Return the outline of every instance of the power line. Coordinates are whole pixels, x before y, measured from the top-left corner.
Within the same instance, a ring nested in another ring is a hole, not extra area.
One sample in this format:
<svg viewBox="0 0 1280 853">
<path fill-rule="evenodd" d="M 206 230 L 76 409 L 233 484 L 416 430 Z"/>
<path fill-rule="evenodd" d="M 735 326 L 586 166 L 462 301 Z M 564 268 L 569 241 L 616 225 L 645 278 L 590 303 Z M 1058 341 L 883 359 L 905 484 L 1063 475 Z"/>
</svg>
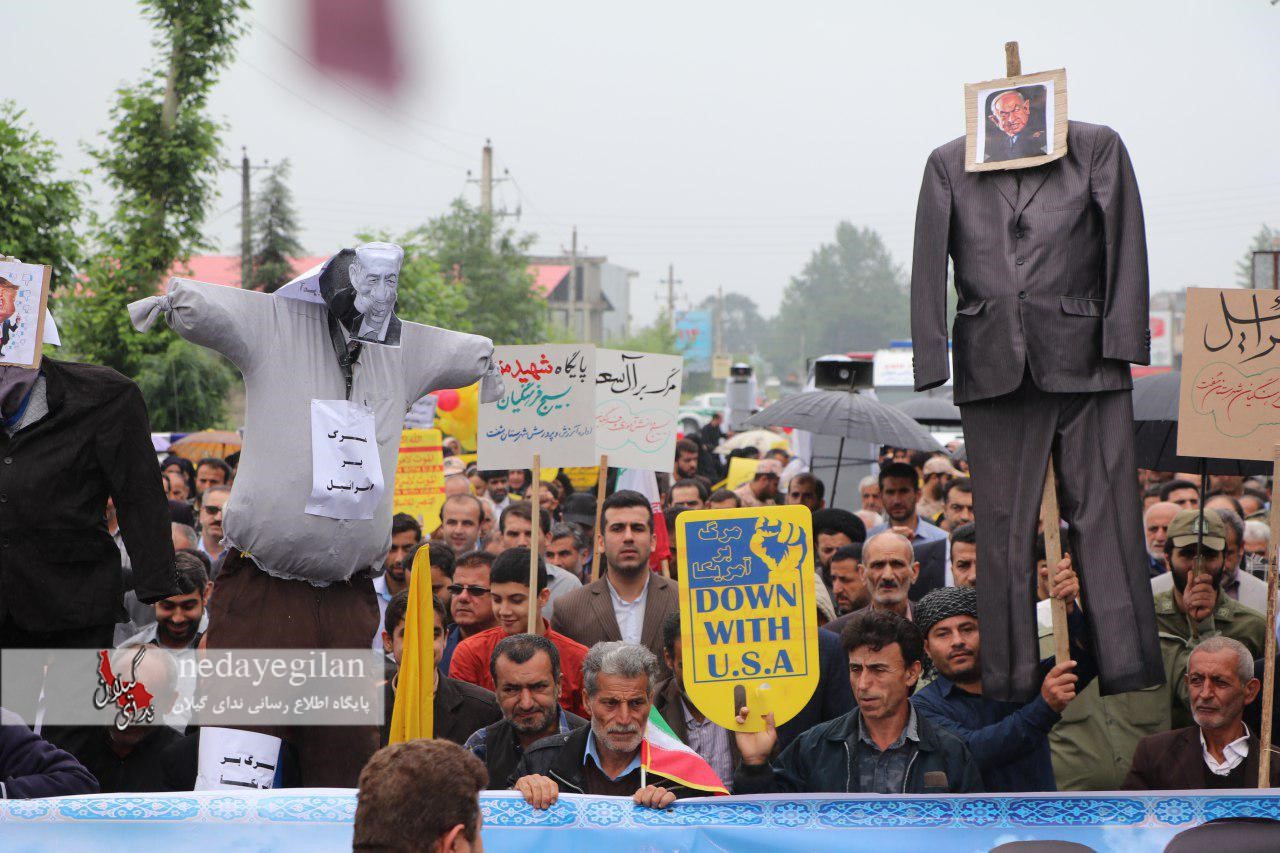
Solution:
<svg viewBox="0 0 1280 853">
<path fill-rule="evenodd" d="M 269 30 L 260 20 L 254 18 L 257 28 L 287 51 L 304 62 L 327 80 L 333 83 L 358 99 L 388 116 L 412 132 L 417 133 L 437 145 L 465 157 L 470 157 L 468 153 L 445 142 L 419 129 L 410 127 L 405 123 L 405 119 L 427 126 L 467 136 L 479 136 L 470 132 L 450 129 L 409 114 L 397 111 L 338 78 Z"/>
<path fill-rule="evenodd" d="M 343 125 L 369 138 L 430 164 L 454 169 L 461 168 L 456 164 L 428 157 L 419 152 L 393 142 L 366 129 L 329 110 L 285 84 L 277 80 L 268 73 L 243 57 L 240 62 L 247 66 L 277 86 L 323 114 Z"/>
</svg>

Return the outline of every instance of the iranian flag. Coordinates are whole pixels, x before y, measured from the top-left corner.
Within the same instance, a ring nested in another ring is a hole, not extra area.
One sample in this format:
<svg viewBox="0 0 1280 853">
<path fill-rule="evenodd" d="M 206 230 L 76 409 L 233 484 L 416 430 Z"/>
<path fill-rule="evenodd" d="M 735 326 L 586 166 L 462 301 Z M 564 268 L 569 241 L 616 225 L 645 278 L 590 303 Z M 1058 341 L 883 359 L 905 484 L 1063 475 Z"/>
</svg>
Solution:
<svg viewBox="0 0 1280 853">
<path fill-rule="evenodd" d="M 728 791 L 709 764 L 675 735 L 658 711 L 651 706 L 646 734 L 641 747 L 642 768 L 645 772 L 658 775 L 690 788 L 726 795 Z"/>
<path fill-rule="evenodd" d="M 671 554 L 669 539 L 655 472 L 646 470 L 632 469 L 623 469 L 618 477 L 616 489 L 621 490 L 633 490 L 638 492 L 649 500 L 653 514 L 653 539 L 650 557 L 650 569 L 660 573 L 663 560 L 670 560 Z"/>
</svg>

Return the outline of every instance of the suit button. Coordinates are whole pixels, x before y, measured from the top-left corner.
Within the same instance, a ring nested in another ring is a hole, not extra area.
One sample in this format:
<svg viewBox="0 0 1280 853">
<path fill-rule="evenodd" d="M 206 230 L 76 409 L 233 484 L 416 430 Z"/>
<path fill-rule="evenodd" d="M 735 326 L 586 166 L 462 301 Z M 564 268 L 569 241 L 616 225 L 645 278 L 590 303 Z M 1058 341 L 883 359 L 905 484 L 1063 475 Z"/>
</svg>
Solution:
<svg viewBox="0 0 1280 853">
<path fill-rule="evenodd" d="M 0 494 L 0 503 L 7 503 L 8 499 L 6 494 Z"/>
<path fill-rule="evenodd" d="M 1023 265 L 1025 262 L 1025 258 L 1019 256 L 1016 260 L 1016 264 L 1019 265 Z"/>
<path fill-rule="evenodd" d="M 12 464 L 14 458 L 10 457 L 5 457 L 2 462 L 6 465 Z"/>
<path fill-rule="evenodd" d="M 1023 239 L 1025 236 L 1025 230 L 1018 230 L 1016 233 L 1016 239 Z"/>
<path fill-rule="evenodd" d="M 1020 291 L 1018 294 L 1018 298 L 1021 300 L 1025 300 L 1027 298 L 1027 294 L 1026 291 Z"/>
</svg>

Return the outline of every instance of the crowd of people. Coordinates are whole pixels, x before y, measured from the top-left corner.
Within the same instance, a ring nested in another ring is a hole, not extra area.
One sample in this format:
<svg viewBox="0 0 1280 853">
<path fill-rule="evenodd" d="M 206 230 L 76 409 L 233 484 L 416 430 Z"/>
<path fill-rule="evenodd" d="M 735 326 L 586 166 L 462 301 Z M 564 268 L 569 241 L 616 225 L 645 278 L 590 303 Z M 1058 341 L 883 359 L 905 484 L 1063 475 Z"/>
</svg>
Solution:
<svg viewBox="0 0 1280 853">
<path fill-rule="evenodd" d="M 386 782 L 447 768 L 453 787 L 517 789 L 534 808 L 548 808 L 562 792 L 623 795 L 654 809 L 702 792 L 642 771 L 640 750 L 652 708 L 712 769 L 732 793 L 936 793 L 1248 787 L 1257 775 L 1266 584 L 1256 576 L 1268 547 L 1268 483 L 1236 477 L 1197 478 L 1140 470 L 1148 564 L 1132 569 L 1149 574 L 1167 676 L 1164 687 L 1102 696 L 1095 680 L 1087 566 L 1078 578 L 1070 553 L 1049 567 L 1041 534 L 1035 571 L 1043 656 L 1040 693 L 1024 704 L 983 697 L 977 592 L 983 579 L 975 542 L 983 529 L 961 455 L 883 449 L 877 473 L 859 482 L 857 507 L 828 507 L 826 483 L 791 457 L 782 438 L 759 457 L 748 481 L 725 489 L 728 458 L 718 455 L 719 427 L 708 433 L 679 440 L 672 473 L 658 475 L 663 515 L 639 492 L 610 487 L 599 508 L 592 489 L 576 489 L 565 471 L 540 483 L 538 507 L 529 500 L 533 471 L 482 471 L 455 452 L 445 458 L 445 498 L 435 519 L 395 515 L 383 571 L 372 579 L 382 622 L 369 644 L 387 656 L 385 745 L 399 681 L 412 566 L 429 566 L 434 614 L 434 734 L 444 744 L 401 743 L 380 750 L 363 772 L 357 822 L 374 821 L 382 803 L 409 802 Z M 797 717 L 754 733 L 732 732 L 711 721 L 690 699 L 683 684 L 675 524 L 685 510 L 786 505 L 810 509 L 817 571 L 820 685 Z M 159 724 L 118 731 L 110 727 L 42 733 L 11 724 L 0 729 L 0 771 L 7 796 L 192 789 L 197 733 Z M 200 646 L 224 561 L 220 514 L 234 485 L 237 460 L 169 458 L 160 464 L 171 513 L 178 593 L 146 606 L 127 594 L 115 638 L 120 649 L 149 645 L 179 651 Z M 1055 664 L 1049 602 L 1056 597 L 1066 605 L 1072 660 Z M 474 814 L 438 817 L 445 832 L 472 832 Z M 109 505 L 104 522 L 119 544 L 126 589 L 130 561 Z M 655 561 L 657 518 L 667 525 L 672 554 Z M 282 783 L 307 785 L 285 749 Z M 541 529 L 536 577 L 529 576 L 533 524 Z"/>
</svg>

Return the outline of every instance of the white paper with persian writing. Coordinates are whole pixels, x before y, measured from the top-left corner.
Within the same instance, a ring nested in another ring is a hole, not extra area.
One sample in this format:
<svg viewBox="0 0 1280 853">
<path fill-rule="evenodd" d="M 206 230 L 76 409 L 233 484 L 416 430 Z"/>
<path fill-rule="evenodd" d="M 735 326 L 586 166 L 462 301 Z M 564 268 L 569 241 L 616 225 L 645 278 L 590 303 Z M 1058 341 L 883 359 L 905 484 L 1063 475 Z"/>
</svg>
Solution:
<svg viewBox="0 0 1280 853">
<path fill-rule="evenodd" d="M 610 466 L 669 472 L 673 469 L 682 379 L 683 359 L 677 356 L 606 349 L 596 349 L 596 445 L 598 454 L 608 454 Z"/>
<path fill-rule="evenodd" d="M 504 384 L 504 393 L 497 401 L 479 405 L 477 445 L 478 463 L 482 469 L 516 469 L 531 467 L 533 454 L 539 454 L 541 465 L 547 467 L 589 466 L 596 464 L 595 431 L 595 347 L 589 344 L 495 346 L 493 358 Z"/>
<path fill-rule="evenodd" d="M 313 466 L 313 487 L 305 509 L 308 514 L 343 520 L 372 520 L 382 497 L 385 486 L 377 444 L 374 414 L 370 407 L 344 400 L 311 400 L 311 435 Z"/>
</svg>

